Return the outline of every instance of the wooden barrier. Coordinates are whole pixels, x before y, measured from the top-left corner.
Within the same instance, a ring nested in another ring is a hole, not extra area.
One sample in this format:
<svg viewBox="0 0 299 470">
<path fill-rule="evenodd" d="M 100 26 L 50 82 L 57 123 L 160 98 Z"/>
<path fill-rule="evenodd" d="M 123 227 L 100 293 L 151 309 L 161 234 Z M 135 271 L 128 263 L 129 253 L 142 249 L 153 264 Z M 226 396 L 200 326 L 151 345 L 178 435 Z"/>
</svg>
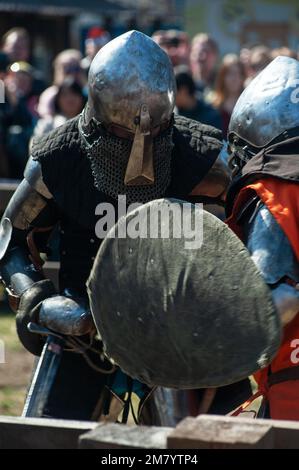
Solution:
<svg viewBox="0 0 299 470">
<path fill-rule="evenodd" d="M 136 449 L 140 448 L 147 449 L 167 449 L 167 438 L 173 428 L 149 426 L 130 426 L 111 423 L 109 424 L 103 424 L 96 427 L 91 431 L 79 437 L 79 449 Z"/>
<path fill-rule="evenodd" d="M 78 448 L 78 442 L 79 436 L 96 427 L 99 423 L 89 422 L 47 419 L 43 418 L 28 418 L 0 416 L 0 449 L 74 449 Z"/>
<path fill-rule="evenodd" d="M 226 417 L 222 416 L 202 415 L 196 418 L 186 418 L 175 428 L 160 427 L 130 426 L 120 424 L 72 421 L 37 418 L 30 418 L 0 417 L 0 449 L 76 449 L 175 449 L 299 449 L 299 422 Z"/>
<path fill-rule="evenodd" d="M 299 422 L 291 421 L 269 420 L 242 418 L 235 418 L 223 416 L 203 415 L 196 418 L 186 418 L 168 435 L 168 448 L 177 449 L 188 449 L 192 448 L 203 449 L 244 448 L 291 449 L 299 449 Z"/>
<path fill-rule="evenodd" d="M 59 289 L 58 287 L 59 285 L 58 280 L 60 264 L 61 263 L 57 262 L 47 261 L 44 265 L 43 267 L 43 271 L 45 275 L 45 277 L 51 280 L 54 284 L 58 292 Z"/>
<path fill-rule="evenodd" d="M 0 179 L 0 214 L 4 212 L 7 205 L 10 199 L 17 187 L 20 181 L 16 180 L 8 180 Z"/>
</svg>

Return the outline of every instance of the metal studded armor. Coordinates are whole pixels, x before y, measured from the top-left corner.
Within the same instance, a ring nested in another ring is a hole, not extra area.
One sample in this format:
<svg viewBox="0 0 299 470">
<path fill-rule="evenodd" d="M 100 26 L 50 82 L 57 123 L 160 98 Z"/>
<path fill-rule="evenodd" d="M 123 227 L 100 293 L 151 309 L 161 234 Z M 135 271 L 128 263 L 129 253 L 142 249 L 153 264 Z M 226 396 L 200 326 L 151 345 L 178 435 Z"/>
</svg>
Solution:
<svg viewBox="0 0 299 470">
<path fill-rule="evenodd" d="M 299 62 L 292 58 L 280 56 L 275 59 L 260 73 L 253 79 L 240 96 L 234 108 L 229 125 L 228 138 L 232 165 L 239 174 L 245 164 L 251 162 L 246 169 L 246 173 L 257 171 L 263 174 L 269 174 L 276 170 L 267 167 L 268 156 L 263 159 L 263 150 L 270 149 L 286 141 L 299 135 L 298 92 Z M 295 170 L 296 161 L 289 168 L 289 172 L 283 176 L 298 174 Z M 284 171 L 284 165 L 279 171 Z"/>
</svg>

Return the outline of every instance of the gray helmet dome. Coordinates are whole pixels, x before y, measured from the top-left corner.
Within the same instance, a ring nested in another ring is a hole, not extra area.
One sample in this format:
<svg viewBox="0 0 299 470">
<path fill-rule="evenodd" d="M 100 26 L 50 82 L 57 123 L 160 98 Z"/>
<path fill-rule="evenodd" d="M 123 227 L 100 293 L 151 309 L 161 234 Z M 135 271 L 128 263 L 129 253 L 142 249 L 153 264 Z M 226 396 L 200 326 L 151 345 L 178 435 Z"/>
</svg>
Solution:
<svg viewBox="0 0 299 470">
<path fill-rule="evenodd" d="M 257 148 L 264 148 L 271 142 L 286 131 L 295 128 L 299 126 L 299 61 L 288 57 L 280 56 L 275 59 L 260 73 L 256 76 L 239 97 L 232 114 L 229 126 L 228 137 L 230 142 L 239 138 L 246 142 L 245 143 Z"/>
<path fill-rule="evenodd" d="M 135 132 L 142 108 L 150 119 L 150 127 L 153 128 L 171 119 L 175 103 L 176 85 L 172 65 L 166 53 L 149 37 L 139 31 L 130 31 L 112 40 L 97 53 L 91 65 L 88 78 L 89 96 L 84 115 L 85 124 L 89 123 L 92 118 L 107 125 L 114 124 Z"/>
</svg>

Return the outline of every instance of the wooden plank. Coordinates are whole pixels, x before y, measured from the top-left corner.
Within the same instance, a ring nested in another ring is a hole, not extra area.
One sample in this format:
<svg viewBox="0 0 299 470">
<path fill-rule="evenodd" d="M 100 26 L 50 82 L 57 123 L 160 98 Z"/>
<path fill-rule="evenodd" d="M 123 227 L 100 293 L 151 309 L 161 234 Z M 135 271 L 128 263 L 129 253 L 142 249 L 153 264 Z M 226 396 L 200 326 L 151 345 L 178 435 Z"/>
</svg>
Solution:
<svg viewBox="0 0 299 470">
<path fill-rule="evenodd" d="M 217 449 L 230 448 L 247 449 L 245 448 L 267 449 L 274 448 L 274 433 L 271 425 L 265 420 L 261 423 L 256 424 L 255 420 L 246 420 L 220 416 L 202 415 L 196 418 L 189 417 L 185 419 L 168 435 L 167 444 L 169 449 Z"/>
<path fill-rule="evenodd" d="M 299 449 L 299 421 L 281 420 L 271 420 L 243 418 L 236 418 L 245 424 L 252 423 L 257 427 L 261 426 L 265 424 L 270 425 L 273 431 L 274 441 L 273 445 L 275 449 Z M 217 416 L 209 417 L 215 419 L 228 420 L 237 419 L 233 418 Z"/>
<path fill-rule="evenodd" d="M 270 423 L 273 429 L 274 435 L 274 449 L 299 449 L 299 421 L 275 420 L 267 420 L 266 422 Z M 266 420 L 258 419 L 254 421 L 257 426 L 263 424 Z"/>
<path fill-rule="evenodd" d="M 168 435 L 172 430 L 172 428 L 161 427 L 133 426 L 119 424 L 110 423 L 106 424 L 101 424 L 90 432 L 80 436 L 79 441 L 79 449 L 135 449 L 139 448 L 148 449 L 165 449 Z"/>
<path fill-rule="evenodd" d="M 59 262 L 51 261 L 46 261 L 43 267 L 43 271 L 45 275 L 45 277 L 51 280 L 54 284 L 58 292 L 59 288 L 59 274 L 60 264 Z"/>
<path fill-rule="evenodd" d="M 19 181 L 15 180 L 6 180 L 0 179 L 0 213 L 3 213 L 8 203 L 14 192 L 19 184 Z"/>
<path fill-rule="evenodd" d="M 258 448 L 299 449 L 299 422 L 291 421 L 265 420 L 256 420 L 245 418 L 234 418 L 222 416 L 202 415 L 196 418 L 186 418 L 175 429 L 164 427 L 129 426 L 118 424 L 62 420 L 0 416 L 0 449 L 78 449 L 135 449 L 139 448 L 148 449 L 194 449 L 237 448 Z"/>
<path fill-rule="evenodd" d="M 73 421 L 41 418 L 29 418 L 0 416 L 0 449 L 77 449 L 79 436 L 89 431 L 99 425 L 95 422 Z"/>
</svg>

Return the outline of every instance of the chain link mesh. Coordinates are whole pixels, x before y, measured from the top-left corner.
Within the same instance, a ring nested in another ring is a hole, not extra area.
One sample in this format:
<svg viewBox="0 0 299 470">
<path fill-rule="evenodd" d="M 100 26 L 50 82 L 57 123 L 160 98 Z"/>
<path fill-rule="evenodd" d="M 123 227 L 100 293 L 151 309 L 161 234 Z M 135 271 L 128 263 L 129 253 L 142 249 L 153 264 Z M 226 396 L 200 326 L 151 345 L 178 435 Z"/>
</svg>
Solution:
<svg viewBox="0 0 299 470">
<path fill-rule="evenodd" d="M 100 134 L 95 138 L 91 135 L 84 135 L 83 147 L 87 154 L 90 161 L 95 187 L 100 191 L 116 199 L 120 195 L 126 195 L 126 199 L 128 204 L 136 202 L 144 203 L 164 196 L 166 190 L 170 183 L 171 175 L 171 158 L 173 146 L 172 137 L 172 128 L 168 129 L 155 138 L 153 142 L 153 156 L 155 180 L 153 185 L 131 186 L 125 185 L 124 179 L 132 145 L 132 142 L 113 135 L 106 130 L 101 125 Z"/>
</svg>

